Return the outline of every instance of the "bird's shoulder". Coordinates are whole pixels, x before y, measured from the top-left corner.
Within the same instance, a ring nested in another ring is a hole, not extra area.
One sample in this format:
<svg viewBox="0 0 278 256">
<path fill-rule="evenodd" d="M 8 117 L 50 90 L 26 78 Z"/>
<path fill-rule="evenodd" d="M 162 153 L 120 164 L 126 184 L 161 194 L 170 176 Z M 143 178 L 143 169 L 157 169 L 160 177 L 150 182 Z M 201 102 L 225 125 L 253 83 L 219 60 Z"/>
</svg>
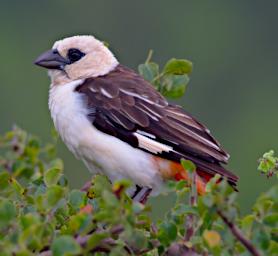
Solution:
<svg viewBox="0 0 278 256">
<path fill-rule="evenodd" d="M 104 96 L 104 99 L 111 99 L 119 97 L 129 95 L 129 100 L 131 97 L 140 99 L 145 101 L 149 101 L 150 103 L 159 105 L 163 106 L 167 106 L 168 104 L 167 100 L 147 81 L 140 75 L 131 69 L 119 64 L 115 69 L 104 75 L 96 77 L 92 77 L 87 79 L 80 85 L 75 89 L 78 91 L 83 93 L 87 93 L 90 91 L 93 93 L 97 93 Z"/>
</svg>

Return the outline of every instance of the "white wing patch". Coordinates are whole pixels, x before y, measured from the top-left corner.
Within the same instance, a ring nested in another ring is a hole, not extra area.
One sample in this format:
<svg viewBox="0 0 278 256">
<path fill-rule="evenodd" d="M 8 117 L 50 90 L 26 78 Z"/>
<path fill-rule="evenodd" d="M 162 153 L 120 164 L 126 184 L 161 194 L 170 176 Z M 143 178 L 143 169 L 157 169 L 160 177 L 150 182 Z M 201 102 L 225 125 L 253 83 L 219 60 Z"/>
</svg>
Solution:
<svg viewBox="0 0 278 256">
<path fill-rule="evenodd" d="M 137 130 L 137 134 L 138 132 L 140 134 L 148 137 L 154 139 L 156 138 L 156 136 L 152 134 L 139 130 Z"/>
<path fill-rule="evenodd" d="M 109 98 L 113 98 L 113 96 L 103 88 L 100 89 L 100 90 L 103 95 Z"/>
<path fill-rule="evenodd" d="M 90 90 L 94 93 L 98 91 L 94 88 L 93 87 L 89 87 L 89 91 Z"/>
<path fill-rule="evenodd" d="M 151 152 L 156 154 L 164 152 L 168 152 L 173 151 L 173 148 L 170 146 L 168 146 L 159 142 L 153 140 L 153 139 L 146 137 L 143 135 L 139 133 L 135 132 L 134 134 L 137 138 L 139 143 L 139 147 L 147 150 Z"/>
<path fill-rule="evenodd" d="M 159 107 L 164 107 L 158 103 L 154 102 L 146 97 L 148 97 L 148 95 L 140 95 L 134 92 L 132 92 L 122 88 L 120 88 L 120 90 L 121 92 L 134 97 L 137 98 L 141 99 L 141 100 L 149 103 L 153 105 L 155 105 Z M 169 104 L 166 101 L 164 102 L 167 104 Z"/>
</svg>

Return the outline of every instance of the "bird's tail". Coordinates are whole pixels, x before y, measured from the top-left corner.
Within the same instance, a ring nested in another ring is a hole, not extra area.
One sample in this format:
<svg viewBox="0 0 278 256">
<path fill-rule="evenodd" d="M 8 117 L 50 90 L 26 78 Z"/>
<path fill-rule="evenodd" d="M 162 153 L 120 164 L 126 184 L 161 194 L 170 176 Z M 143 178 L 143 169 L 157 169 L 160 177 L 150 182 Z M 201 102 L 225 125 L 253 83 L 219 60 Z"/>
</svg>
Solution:
<svg viewBox="0 0 278 256">
<path fill-rule="evenodd" d="M 190 179 L 188 172 L 186 171 L 180 163 L 174 161 L 163 159 L 159 157 L 156 157 L 155 160 L 159 168 L 162 177 L 166 180 L 173 180 L 173 179 L 177 181 L 184 180 L 191 182 Z M 220 171 L 211 172 L 210 170 L 207 170 L 197 165 L 197 170 L 196 183 L 198 194 L 200 194 L 201 195 L 205 193 L 206 187 L 207 182 L 217 173 L 221 174 Z M 228 182 L 236 189 L 236 181 L 230 180 L 230 182 L 228 178 Z M 219 165 L 219 169 L 220 168 L 226 171 L 224 172 L 231 173 L 229 172 Z M 222 175 L 220 176 L 224 176 L 226 175 Z"/>
</svg>

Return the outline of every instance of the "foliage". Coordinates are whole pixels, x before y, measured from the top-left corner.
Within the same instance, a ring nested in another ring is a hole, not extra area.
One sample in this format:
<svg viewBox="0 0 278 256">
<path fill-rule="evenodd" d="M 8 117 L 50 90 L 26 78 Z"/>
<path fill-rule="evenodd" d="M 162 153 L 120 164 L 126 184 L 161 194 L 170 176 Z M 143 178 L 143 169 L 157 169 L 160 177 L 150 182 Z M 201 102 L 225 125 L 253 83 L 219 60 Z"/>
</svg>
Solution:
<svg viewBox="0 0 278 256">
<path fill-rule="evenodd" d="M 183 59 L 177 59 L 173 58 L 168 61 L 160 73 L 159 65 L 151 60 L 152 55 L 152 51 L 150 51 L 149 55 L 145 63 L 139 65 L 138 70 L 141 75 L 148 81 L 151 82 L 156 89 L 165 96 L 171 98 L 178 98 L 184 95 L 187 86 L 189 82 L 189 75 L 192 71 L 193 66 L 191 62 L 187 60 Z"/>
<path fill-rule="evenodd" d="M 259 163 L 258 170 L 265 174 L 269 177 L 273 176 L 271 175 L 276 175 L 278 179 L 278 157 L 276 157 L 274 156 L 274 152 L 273 150 L 269 150 L 271 151 L 265 153 L 261 159 L 259 159 Z"/>
<path fill-rule="evenodd" d="M 250 214 L 241 217 L 236 199 L 238 195 L 225 180 L 221 181 L 217 175 L 206 185 L 206 194 L 197 197 L 195 180 L 196 176 L 195 167 L 190 161 L 182 160 L 182 164 L 190 173 L 190 183 L 172 181 L 168 183 L 169 192 L 176 195 L 175 205 L 167 212 L 162 220 L 155 222 L 150 219 L 150 206 L 133 202 L 126 192 L 131 185 L 130 181 L 124 180 L 111 184 L 105 176 L 97 175 L 81 189 L 70 189 L 63 171 L 63 162 L 56 157 L 55 146 L 57 138 L 55 134 L 52 143 L 43 145 L 37 137 L 33 136 L 14 126 L 12 131 L 7 132 L 0 139 L 0 255 L 42 255 L 46 256 L 77 255 L 223 255 L 277 255 L 278 247 L 278 188 L 277 184 L 258 198 Z M 189 61 L 172 59 L 168 62 L 160 73 L 158 65 L 148 59 L 145 64 L 139 65 L 139 71 L 145 78 L 154 83 L 155 87 L 165 94 L 174 97 L 182 95 L 189 80 L 188 75 L 192 69 L 192 65 Z M 277 159 L 272 152 L 263 155 L 258 169 L 266 173 L 277 171 Z"/>
</svg>

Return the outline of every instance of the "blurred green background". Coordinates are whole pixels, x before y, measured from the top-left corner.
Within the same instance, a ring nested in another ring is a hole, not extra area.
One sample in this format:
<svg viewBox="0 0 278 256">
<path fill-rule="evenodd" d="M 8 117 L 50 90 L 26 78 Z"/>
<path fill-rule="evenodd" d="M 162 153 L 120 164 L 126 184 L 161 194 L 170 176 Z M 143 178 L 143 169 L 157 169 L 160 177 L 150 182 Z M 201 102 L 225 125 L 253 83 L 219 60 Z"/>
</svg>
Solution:
<svg viewBox="0 0 278 256">
<path fill-rule="evenodd" d="M 278 150 L 277 136 L 278 124 L 277 110 L 278 80 L 278 35 L 277 30 L 278 18 L 277 13 L 278 1 L 226 1 L 222 0 L 208 1 L 151 1 L 105 0 L 101 1 L 79 0 L 17 1 L 13 0 L 0 2 L 0 29 L 1 33 L 0 48 L 2 58 L 0 72 L 0 133 L 8 130 L 15 123 L 25 129 L 42 137 L 44 141 L 49 140 L 52 126 L 47 104 L 49 81 L 45 71 L 33 65 L 33 60 L 43 51 L 51 47 L 54 41 L 67 36 L 79 34 L 92 34 L 103 40 L 108 42 L 121 63 L 133 68 L 144 61 L 149 49 L 154 49 L 154 60 L 163 65 L 170 57 L 185 58 L 192 60 L 194 64 L 194 71 L 185 97 L 178 102 L 209 127 L 212 132 L 231 156 L 229 167 L 240 176 L 239 196 L 243 211 L 249 209 L 257 195 L 271 186 L 272 181 L 266 179 L 256 170 L 257 160 L 262 153 L 271 148 Z M 69 178 L 72 187 L 81 186 L 90 176 L 83 164 L 76 160 L 60 141 L 59 146 L 59 156 L 64 159 L 66 174 Z M 151 201 L 156 216 L 168 208 L 172 198 L 160 197 Z"/>
</svg>

